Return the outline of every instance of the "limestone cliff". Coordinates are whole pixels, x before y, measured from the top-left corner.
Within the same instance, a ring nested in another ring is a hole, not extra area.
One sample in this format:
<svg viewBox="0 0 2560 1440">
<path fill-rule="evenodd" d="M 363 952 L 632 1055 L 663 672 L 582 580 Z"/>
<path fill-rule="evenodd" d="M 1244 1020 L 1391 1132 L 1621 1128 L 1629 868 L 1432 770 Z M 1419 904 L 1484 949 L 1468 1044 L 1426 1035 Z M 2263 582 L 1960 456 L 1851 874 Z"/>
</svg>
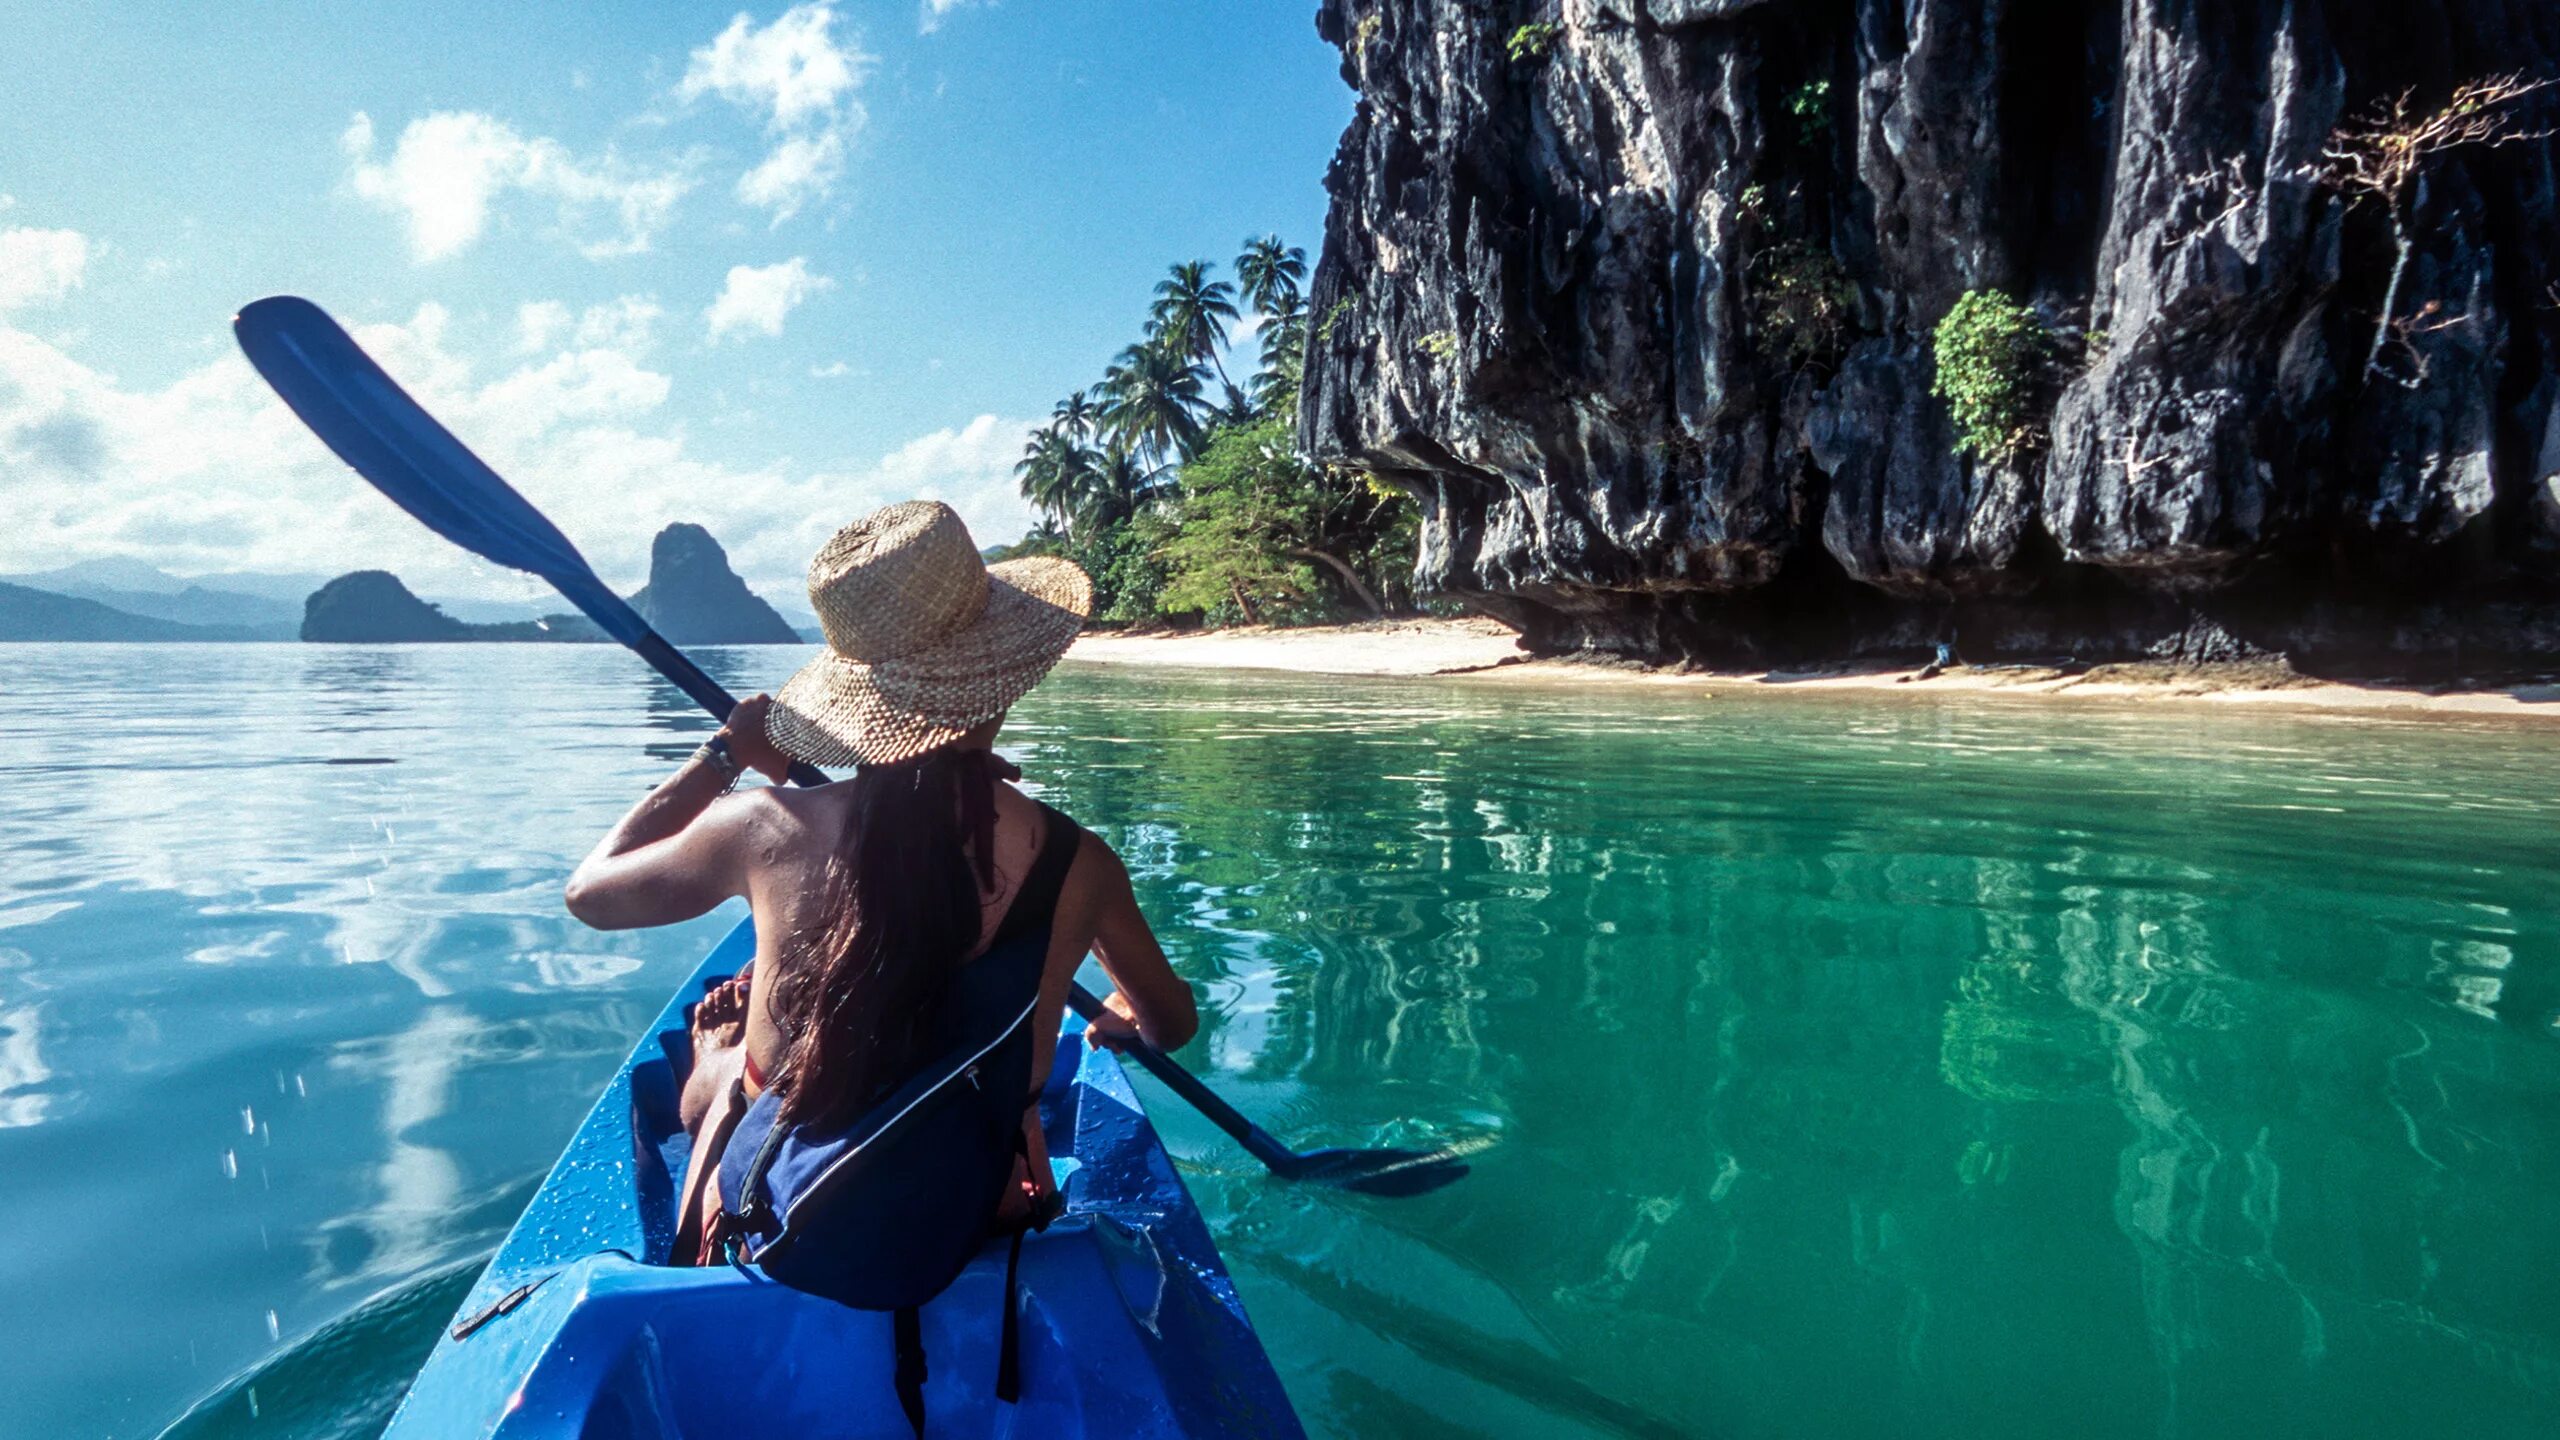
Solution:
<svg viewBox="0 0 2560 1440">
<path fill-rule="evenodd" d="M 675 645 L 798 644 L 802 638 L 769 604 L 755 594 L 731 568 L 724 550 L 705 528 L 691 523 L 674 523 L 661 530 L 653 540 L 649 582 L 631 597 L 634 608 Z"/>
<path fill-rule="evenodd" d="M 2527 669 L 2560 663 L 2560 150 L 2560 90 L 2516 99 L 2503 138 L 2430 156 L 2396 205 L 2341 185 L 2332 137 L 2405 90 L 2419 116 L 2486 75 L 2560 76 L 2560 5 L 2534 0 L 2382 5 L 2333 0 L 1326 0 L 1316 18 L 1360 100 L 1333 166 L 1301 421 L 1307 448 L 1401 482 L 1426 510 L 1417 580 L 1517 619 L 1537 643 L 1724 659 L 1790 660 L 1906 651 L 1954 632 L 1969 657 L 2283 654 L 2338 670 Z M 2007 294 L 2032 310 L 2040 340 L 2018 444 L 1992 457 L 1961 453 L 1932 350 L 1939 323 L 1969 291 Z"/>
</svg>

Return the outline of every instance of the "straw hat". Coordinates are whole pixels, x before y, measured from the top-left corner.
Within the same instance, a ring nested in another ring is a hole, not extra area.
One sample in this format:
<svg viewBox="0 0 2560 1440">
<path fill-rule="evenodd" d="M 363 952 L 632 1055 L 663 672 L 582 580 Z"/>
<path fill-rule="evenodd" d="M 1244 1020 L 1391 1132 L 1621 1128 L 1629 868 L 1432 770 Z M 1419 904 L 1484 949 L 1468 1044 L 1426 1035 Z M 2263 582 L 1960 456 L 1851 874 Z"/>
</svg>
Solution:
<svg viewBox="0 0 2560 1440">
<path fill-rule="evenodd" d="M 1091 608 L 1092 585 L 1084 570 L 1064 559 L 1037 557 L 985 564 L 957 512 L 937 501 L 910 501 L 889 505 L 837 533 L 811 561 L 807 589 L 830 648 L 784 683 L 767 714 L 767 735 L 785 753 L 818 765 L 892 764 L 922 756 L 1001 714 L 1038 683 L 1070 644 Z"/>
</svg>

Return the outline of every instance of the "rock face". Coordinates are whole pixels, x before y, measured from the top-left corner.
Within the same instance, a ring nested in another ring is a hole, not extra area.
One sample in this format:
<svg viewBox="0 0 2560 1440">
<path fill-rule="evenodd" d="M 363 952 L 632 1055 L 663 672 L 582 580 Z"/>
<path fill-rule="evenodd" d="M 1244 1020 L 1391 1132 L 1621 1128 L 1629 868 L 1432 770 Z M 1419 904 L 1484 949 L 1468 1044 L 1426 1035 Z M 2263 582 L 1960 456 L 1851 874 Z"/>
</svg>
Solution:
<svg viewBox="0 0 2560 1440">
<path fill-rule="evenodd" d="M 2335 132 L 2406 89 L 2418 114 L 2487 75 L 2560 76 L 2560 7 L 2543 0 L 2450 0 L 2420 7 L 2326 0 L 1568 0 L 1325 0 L 1316 20 L 1360 98 L 1334 164 L 1300 423 L 1306 448 L 1405 485 L 1426 512 L 1417 580 L 1515 619 L 1538 645 L 1771 661 L 1904 652 L 1953 633 L 1969 657 L 2283 654 L 2325 670 L 2534 669 L 2560 664 L 2560 197 L 2559 89 L 2513 105 L 2515 143 L 2461 146 L 2428 160 L 2400 206 L 2351 199 L 2323 152 Z M 2001 461 L 1962 455 L 1932 354 L 1936 326 L 1969 291 L 1998 291 L 2033 308 L 2047 353 L 2027 374 L 2031 433 Z"/>
<path fill-rule="evenodd" d="M 769 604 L 754 594 L 731 568 L 724 550 L 703 526 L 685 523 L 667 525 L 654 539 L 648 584 L 630 598 L 634 606 L 655 629 L 675 645 L 798 644 L 802 638 Z"/>
</svg>

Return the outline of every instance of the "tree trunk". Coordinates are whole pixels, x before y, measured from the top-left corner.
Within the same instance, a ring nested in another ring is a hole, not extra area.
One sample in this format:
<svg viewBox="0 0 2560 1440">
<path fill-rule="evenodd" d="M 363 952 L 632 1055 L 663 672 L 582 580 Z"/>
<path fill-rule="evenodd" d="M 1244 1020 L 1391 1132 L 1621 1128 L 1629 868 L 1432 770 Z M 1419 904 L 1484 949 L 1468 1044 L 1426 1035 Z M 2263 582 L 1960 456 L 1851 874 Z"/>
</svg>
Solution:
<svg viewBox="0 0 2560 1440">
<path fill-rule="evenodd" d="M 1342 560 L 1326 552 L 1309 548 L 1294 548 L 1284 552 L 1292 557 L 1320 561 L 1334 570 L 1374 618 L 1385 618 L 1384 606 L 1351 566 Z"/>
<path fill-rule="evenodd" d="M 1262 623 L 1258 612 L 1237 581 L 1230 579 L 1230 592 L 1232 597 L 1248 623 L 1258 625 Z"/>
</svg>

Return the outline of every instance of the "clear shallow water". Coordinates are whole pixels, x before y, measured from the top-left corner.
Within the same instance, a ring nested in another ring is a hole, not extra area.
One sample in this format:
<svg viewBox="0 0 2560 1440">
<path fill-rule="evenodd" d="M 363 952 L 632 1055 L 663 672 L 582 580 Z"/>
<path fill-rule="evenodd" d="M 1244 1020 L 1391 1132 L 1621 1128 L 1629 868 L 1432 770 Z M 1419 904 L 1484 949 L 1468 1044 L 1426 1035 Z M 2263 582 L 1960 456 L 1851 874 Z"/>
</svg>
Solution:
<svg viewBox="0 0 2560 1440">
<path fill-rule="evenodd" d="M 1378 1201 L 1276 1187 L 1169 1099 L 1155 1106 L 1312 1432 L 1330 1435 L 2042 1436 L 2543 1435 L 2560 1393 L 2560 730 L 1878 696 L 1732 698 L 1067 670 L 1022 707 L 1007 744 L 1052 797 L 1120 844 L 1207 1020 L 1188 1055 L 1271 1127 L 1309 1144 L 1448 1138 L 1486 1145 L 1468 1182 L 1421 1200 Z M 639 935 L 592 935 L 559 912 L 556 886 L 596 832 L 698 738 L 698 720 L 626 655 L 601 648 L 15 647 L 0 714 L 15 742 L 0 760 L 0 1235 L 0 1435 L 150 1434 L 243 1366 L 268 1366 L 191 1425 L 193 1435 L 366 1434 L 643 1022 L 729 918 Z M 742 689 L 778 681 L 795 652 L 734 651 L 713 667 Z"/>
</svg>

